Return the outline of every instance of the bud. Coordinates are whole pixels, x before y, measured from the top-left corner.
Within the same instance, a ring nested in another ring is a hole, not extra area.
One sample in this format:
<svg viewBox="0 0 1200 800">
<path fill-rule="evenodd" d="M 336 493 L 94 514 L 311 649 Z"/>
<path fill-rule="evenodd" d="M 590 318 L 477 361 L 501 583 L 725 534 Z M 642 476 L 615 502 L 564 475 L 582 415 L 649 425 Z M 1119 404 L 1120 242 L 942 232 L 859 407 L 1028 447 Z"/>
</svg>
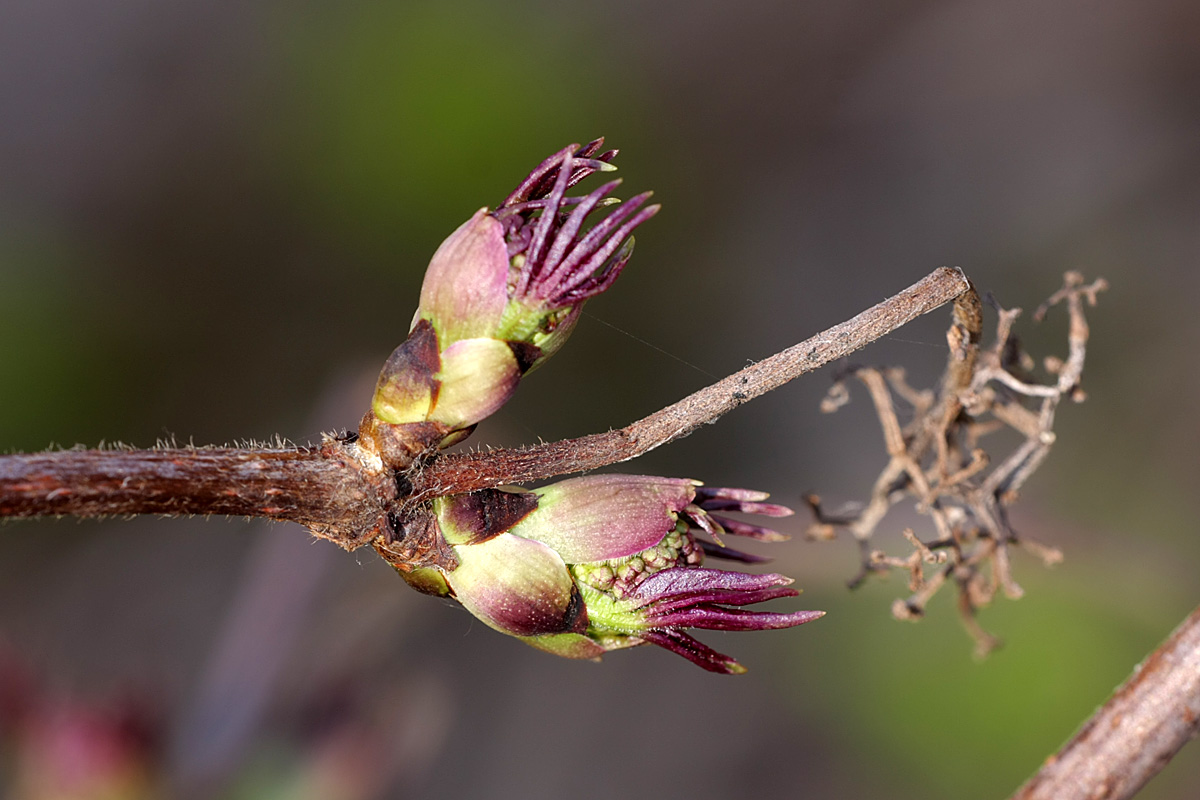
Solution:
<svg viewBox="0 0 1200 800">
<path fill-rule="evenodd" d="M 733 659 L 709 649 L 683 629 L 755 630 L 792 627 L 822 616 L 823 612 L 772 613 L 745 610 L 739 607 L 798 594 L 789 578 L 776 574 L 756 575 L 701 567 L 706 554 L 746 562 L 764 560 L 723 546 L 719 536 L 730 533 L 774 542 L 787 538 L 777 532 L 709 512 L 732 511 L 778 517 L 791 514 L 790 509 L 765 502 L 765 493 L 731 489 L 706 489 L 694 481 L 643 476 L 599 475 L 566 480 L 537 490 L 494 489 L 433 500 L 436 525 L 458 564 L 452 569 L 421 567 L 401 575 L 422 592 L 452 596 L 488 625 L 539 648 L 565 657 L 597 659 L 607 651 L 650 643 L 662 646 L 709 670 L 731 674 L 746 671 Z M 705 530 L 714 542 L 698 539 L 695 532 Z"/>
<path fill-rule="evenodd" d="M 620 182 L 610 181 L 585 196 L 567 197 L 566 190 L 596 171 L 612 171 L 613 150 L 598 154 L 602 138 L 582 147 L 571 145 L 540 164 L 496 210 L 480 209 L 438 248 L 428 267 L 409 339 L 393 353 L 381 373 L 371 408 L 376 419 L 363 432 L 373 434 L 379 423 L 406 427 L 405 436 L 420 441 L 408 449 L 460 441 L 477 422 L 492 414 L 511 397 L 522 377 L 561 347 L 577 321 L 585 300 L 606 290 L 616 280 L 633 251 L 632 229 L 657 213 L 659 205 L 645 205 L 651 193 L 640 194 L 623 203 L 610 196 Z M 596 208 L 614 207 L 603 219 L 585 231 L 584 224 Z"/>
</svg>

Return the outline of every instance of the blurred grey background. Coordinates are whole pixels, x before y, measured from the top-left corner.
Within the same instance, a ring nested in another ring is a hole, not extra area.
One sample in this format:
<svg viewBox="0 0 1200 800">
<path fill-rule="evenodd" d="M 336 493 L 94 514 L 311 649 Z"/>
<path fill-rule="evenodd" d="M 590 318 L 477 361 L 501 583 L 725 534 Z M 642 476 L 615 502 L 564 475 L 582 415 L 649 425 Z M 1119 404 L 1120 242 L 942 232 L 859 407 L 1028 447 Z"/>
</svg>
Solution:
<svg viewBox="0 0 1200 800">
<path fill-rule="evenodd" d="M 301 443 L 358 423 L 378 367 L 407 331 L 424 266 L 440 240 L 481 205 L 497 203 L 536 162 L 567 143 L 607 135 L 631 194 L 652 187 L 665 211 L 639 231 L 637 254 L 613 292 L 591 303 L 573 339 L 472 441 L 513 445 L 615 428 L 875 303 L 944 264 L 961 265 L 980 288 L 1030 311 L 1074 268 L 1112 283 L 1093 312 L 1085 404 L 1061 409 L 1058 445 L 1013 514 L 1020 531 L 1066 551 L 1056 569 L 1018 553 L 1022 601 L 998 600 L 980 619 L 1007 646 L 977 664 L 947 594 L 918 625 L 893 622 L 888 605 L 907 591 L 899 576 L 847 592 L 858 554 L 850 542 L 763 547 L 829 617 L 794 631 L 704 637 L 751 668 L 744 678 L 714 677 L 655 647 L 613 654 L 601 666 L 557 660 L 492 632 L 455 606 L 413 593 L 370 552 L 347 555 L 292 528 L 228 520 L 45 521 L 0 526 L 0 640 L 12 696 L 43 709 L 50 729 L 114 772 L 122 796 L 559 798 L 752 796 L 933 798 L 1006 797 L 1197 603 L 1200 425 L 1196 424 L 1200 224 L 1200 6 L 1187 2 L 601 2 L 262 2 L 11 0 L 0 8 L 0 451 L 169 439 L 213 444 L 281 435 Z M 865 497 L 885 454 L 865 396 L 832 417 L 816 410 L 832 373 L 826 369 L 624 469 L 764 489 L 791 506 L 811 490 L 833 503 Z M 860 354 L 866 363 L 903 363 L 918 384 L 941 372 L 947 312 L 935 313 Z M 11 733 L 16 796 L 33 797 L 59 751 Z M 1143 793 L 1146 798 L 1195 798 L 1200 752 L 1193 744 Z M 1032 352 L 1066 354 L 1064 317 L 1036 326 L 1020 320 Z M 897 520 L 879 543 L 903 553 Z M 808 520 L 800 513 L 784 526 L 799 535 Z"/>
</svg>

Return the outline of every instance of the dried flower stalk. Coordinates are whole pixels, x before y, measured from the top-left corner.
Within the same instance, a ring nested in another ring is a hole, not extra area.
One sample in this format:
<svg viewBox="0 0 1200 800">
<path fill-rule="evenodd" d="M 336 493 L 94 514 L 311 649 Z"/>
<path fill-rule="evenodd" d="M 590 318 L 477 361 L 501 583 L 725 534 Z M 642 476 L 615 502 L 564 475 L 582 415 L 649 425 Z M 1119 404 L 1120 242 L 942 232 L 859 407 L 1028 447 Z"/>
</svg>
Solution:
<svg viewBox="0 0 1200 800">
<path fill-rule="evenodd" d="M 988 302 L 999 313 L 995 342 L 982 348 L 983 304 L 974 288 L 955 299 L 953 321 L 947 335 L 950 354 L 939 392 L 913 390 L 902 369 L 853 366 L 844 370 L 822 404 L 822 411 L 832 412 L 849 401 L 846 378 L 855 377 L 866 387 L 880 422 L 889 459 L 864 506 L 850 511 L 828 512 L 815 494 L 807 498 L 815 520 L 807 533 L 812 539 L 831 540 L 840 528 L 849 532 L 861 547 L 860 571 L 848 584 L 856 588 L 870 575 L 902 569 L 910 574 L 910 596 L 893 604 L 893 614 L 899 619 L 920 619 L 929 600 L 948 582 L 956 585 L 959 611 L 980 655 L 986 655 L 1000 641 L 977 624 L 976 613 L 1000 591 L 1014 599 L 1023 593 L 1011 574 L 1009 549 L 1020 545 L 1050 565 L 1062 559 L 1060 551 L 1018 535 L 1006 512 L 1031 474 L 1042 464 L 1055 440 L 1053 429 L 1057 408 L 1064 398 L 1080 403 L 1085 397 L 1080 385 L 1089 332 L 1083 309 L 1107 286 L 1102 279 L 1088 284 L 1078 272 L 1067 272 L 1062 287 L 1034 312 L 1039 321 L 1051 307 L 1065 303 L 1069 317 L 1067 359 L 1047 358 L 1043 365 L 1051 380 L 1039 383 L 1031 374 L 1033 363 L 1011 331 L 1021 309 L 1002 309 L 989 295 Z M 881 522 L 893 504 L 912 498 L 933 523 L 934 537 L 924 542 L 908 531 L 904 532 L 914 551 L 904 558 L 889 556 L 871 545 Z M 1022 443 L 1002 459 L 993 458 L 981 445 L 986 436 L 1007 427 L 1024 436 Z M 911 420 L 902 426 L 895 401 L 897 397 L 912 407 Z"/>
</svg>

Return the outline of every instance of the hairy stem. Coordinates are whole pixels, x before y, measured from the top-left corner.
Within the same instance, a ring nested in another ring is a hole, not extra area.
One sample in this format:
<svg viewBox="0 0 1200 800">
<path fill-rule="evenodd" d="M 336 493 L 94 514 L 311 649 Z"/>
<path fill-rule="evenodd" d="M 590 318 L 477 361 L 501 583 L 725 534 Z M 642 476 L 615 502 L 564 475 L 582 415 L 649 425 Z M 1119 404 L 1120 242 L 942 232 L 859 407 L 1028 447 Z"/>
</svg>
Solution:
<svg viewBox="0 0 1200 800">
<path fill-rule="evenodd" d="M 1200 608 L 1196 609 L 1172 634 L 1167 641 L 1145 659 L 1126 682 L 1037 773 L 1012 796 L 1011 800 L 1122 800 L 1133 797 L 1191 739 L 1200 734 Z"/>
<path fill-rule="evenodd" d="M 87 517 L 136 514 L 157 514 L 169 516 L 223 514 L 296 522 L 335 540 L 372 526 L 381 512 L 381 485 L 346 455 L 341 443 L 331 442 L 320 448 L 253 449 L 203 448 L 143 450 L 76 450 L 0 456 L 0 517 L 73 516 Z"/>
</svg>

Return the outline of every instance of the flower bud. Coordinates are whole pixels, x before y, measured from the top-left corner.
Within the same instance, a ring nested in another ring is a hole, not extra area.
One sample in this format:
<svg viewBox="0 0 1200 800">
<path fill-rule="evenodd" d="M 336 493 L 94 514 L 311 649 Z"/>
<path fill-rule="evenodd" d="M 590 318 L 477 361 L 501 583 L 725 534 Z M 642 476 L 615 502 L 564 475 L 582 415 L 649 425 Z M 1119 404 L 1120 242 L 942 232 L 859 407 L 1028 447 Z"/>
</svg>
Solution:
<svg viewBox="0 0 1200 800">
<path fill-rule="evenodd" d="M 777 542 L 785 537 L 766 528 L 737 521 L 709 511 L 732 511 L 782 517 L 792 511 L 766 502 L 767 494 L 743 490 L 703 488 L 695 481 L 644 476 L 598 475 L 567 480 L 531 491 L 506 488 L 438 498 L 431 504 L 439 532 L 457 560 L 455 568 L 423 567 L 403 575 L 421 591 L 451 595 L 487 624 L 541 649 L 571 658 L 597 658 L 607 651 L 651 643 L 670 650 L 711 671 L 729 673 L 745 671 L 735 660 L 710 649 L 683 631 L 687 628 L 750 630 L 791 627 L 823 616 L 823 612 L 774 613 L 744 610 L 743 606 L 797 594 L 788 578 L 778 574 L 756 575 L 701 567 L 706 554 L 750 562 L 763 560 L 719 545 L 719 537 L 726 533 Z M 707 532 L 714 542 L 697 539 L 696 531 Z"/>
<path fill-rule="evenodd" d="M 623 203 L 610 196 L 620 181 L 608 182 L 585 196 L 567 197 L 567 189 L 597 171 L 611 171 L 615 150 L 597 154 L 604 140 L 597 140 L 581 148 L 574 144 L 541 163 L 496 210 L 480 209 L 437 249 L 427 270 L 409 339 L 392 354 L 380 375 L 372 405 L 373 425 L 406 426 L 403 435 L 415 441 L 410 450 L 457 441 L 512 397 L 522 375 L 537 366 L 562 346 L 578 319 L 585 301 L 611 287 L 632 254 L 632 230 L 659 211 L 659 205 L 645 205 L 651 193 L 640 194 Z M 601 220 L 585 231 L 584 222 L 599 206 L 614 208 Z M 364 433 L 376 430 L 364 423 Z"/>
</svg>

